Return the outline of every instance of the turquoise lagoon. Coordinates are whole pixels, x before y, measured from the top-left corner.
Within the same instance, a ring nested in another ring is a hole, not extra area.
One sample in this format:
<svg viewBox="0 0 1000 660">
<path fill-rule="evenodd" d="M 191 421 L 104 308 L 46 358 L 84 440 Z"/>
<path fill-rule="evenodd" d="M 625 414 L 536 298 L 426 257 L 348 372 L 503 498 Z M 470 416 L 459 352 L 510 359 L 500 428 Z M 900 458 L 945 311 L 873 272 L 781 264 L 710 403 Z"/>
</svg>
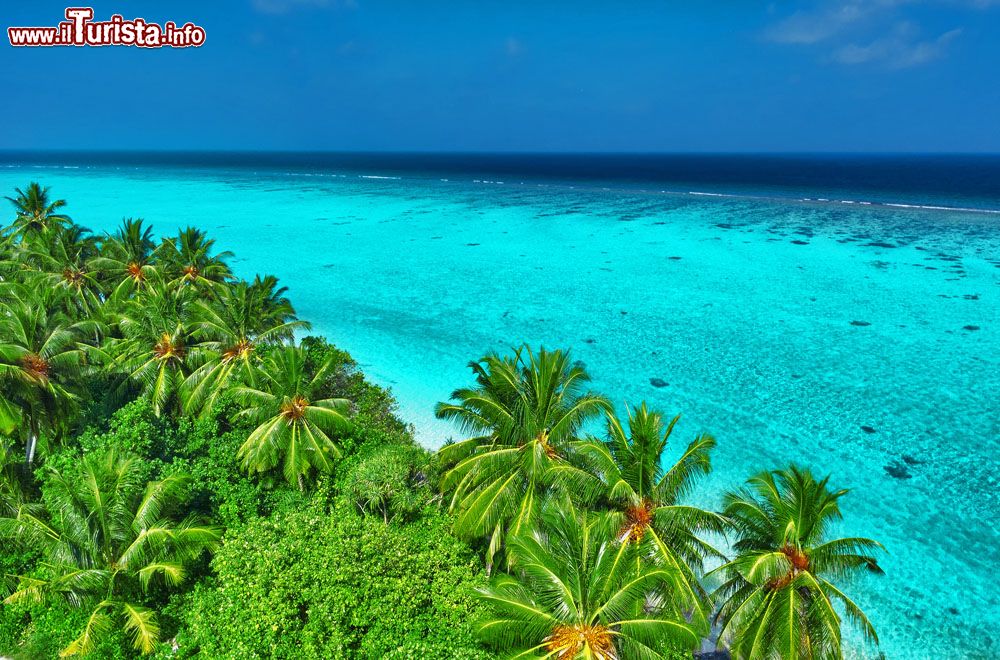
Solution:
<svg viewBox="0 0 1000 660">
<path fill-rule="evenodd" d="M 812 200 L 672 194 L 635 186 L 485 180 L 465 175 L 378 178 L 379 172 L 312 171 L 221 167 L 94 166 L 71 167 L 10 164 L 0 169 L 3 194 L 37 179 L 68 201 L 71 217 L 98 232 L 112 230 L 124 216 L 144 217 L 162 234 L 190 224 L 205 229 L 236 256 L 232 264 L 239 275 L 273 272 L 288 286 L 297 310 L 319 332 L 352 353 L 372 379 L 392 389 L 422 444 L 437 448 L 454 430 L 432 418 L 433 404 L 470 379 L 465 363 L 484 353 L 524 341 L 536 346 L 570 347 L 594 376 L 594 385 L 621 405 L 643 401 L 684 417 L 675 432 L 675 451 L 697 432 L 710 431 L 719 441 L 714 470 L 693 499 L 715 506 L 720 492 L 759 470 L 795 462 L 832 475 L 832 484 L 849 488 L 842 533 L 879 538 L 888 549 L 882 577 L 863 577 L 849 586 L 878 629 L 886 658 L 985 658 L 1000 655 L 1000 593 L 995 572 L 1000 558 L 1000 225 L 1000 214 L 819 202 Z M 874 657 L 851 633 L 851 656 Z"/>
</svg>

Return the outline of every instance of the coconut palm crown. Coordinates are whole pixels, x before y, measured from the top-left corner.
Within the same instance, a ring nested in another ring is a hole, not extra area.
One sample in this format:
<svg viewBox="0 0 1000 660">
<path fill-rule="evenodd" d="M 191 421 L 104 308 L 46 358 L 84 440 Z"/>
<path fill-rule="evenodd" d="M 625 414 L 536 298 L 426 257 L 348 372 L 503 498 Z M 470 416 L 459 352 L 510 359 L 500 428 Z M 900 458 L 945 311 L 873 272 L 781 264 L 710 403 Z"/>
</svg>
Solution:
<svg viewBox="0 0 1000 660">
<path fill-rule="evenodd" d="M 15 189 L 16 197 L 5 197 L 14 207 L 16 215 L 13 224 L 14 232 L 23 240 L 55 226 L 64 226 L 70 223 L 70 217 L 59 211 L 66 206 L 65 200 L 50 200 L 48 187 L 43 187 L 36 182 L 32 182 L 23 190 L 19 188 Z"/>
<path fill-rule="evenodd" d="M 107 283 L 109 293 L 108 297 L 114 299 L 126 298 L 136 291 L 146 288 L 159 272 L 153 264 L 153 258 L 156 247 L 151 227 L 145 225 L 142 219 L 127 218 L 123 220 L 118 230 L 103 240 L 100 253 L 92 262 L 93 267 L 99 270 Z"/>
<path fill-rule="evenodd" d="M 534 351 L 523 345 L 505 357 L 492 353 L 469 365 L 476 377 L 476 386 L 457 390 L 451 395 L 453 402 L 437 404 L 436 417 L 455 421 L 463 432 L 474 434 L 472 438 L 443 447 L 438 456 L 444 464 L 450 465 L 441 482 L 442 489 L 451 493 L 451 509 L 457 512 L 455 527 L 458 533 L 468 537 L 490 536 L 488 563 L 499 548 L 505 532 L 520 533 L 530 526 L 537 517 L 542 499 L 553 486 L 575 484 L 586 478 L 567 458 L 568 444 L 576 440 L 584 424 L 610 409 L 607 399 L 586 389 L 590 377 L 581 365 L 573 363 L 567 351 Z"/>
<path fill-rule="evenodd" d="M 0 381 L 3 385 L 1 418 L 8 429 L 18 428 L 25 442 L 25 458 L 28 465 L 34 461 L 36 447 L 42 435 L 57 436 L 66 428 L 78 404 L 78 396 L 73 387 L 81 367 L 81 352 L 78 340 L 88 323 L 73 323 L 60 309 L 59 298 L 68 294 L 54 290 L 35 296 L 25 287 L 5 283 L 0 300 Z"/>
<path fill-rule="evenodd" d="M 610 508 L 620 542 L 636 544 L 640 550 L 640 556 L 650 558 L 671 572 L 671 601 L 707 634 L 711 604 L 699 581 L 706 558 L 723 558 L 721 554 L 698 536 L 701 532 L 724 533 L 725 519 L 719 515 L 681 502 L 699 478 L 711 471 L 710 453 L 717 443 L 712 436 L 703 433 L 691 441 L 676 462 L 666 468 L 662 459 L 679 416 L 666 423 L 661 413 L 651 410 L 643 403 L 636 409 L 627 409 L 627 428 L 615 413 L 607 413 L 607 441 L 593 439 L 573 444 L 573 450 L 600 482 L 600 501 Z"/>
<path fill-rule="evenodd" d="M 140 395 L 151 403 L 155 413 L 159 416 L 169 409 L 179 409 L 180 404 L 178 396 L 181 385 L 190 372 L 190 365 L 199 350 L 198 342 L 192 341 L 189 322 L 194 295 L 191 289 L 160 284 L 143 290 L 123 303 L 117 318 L 117 327 L 121 336 L 107 342 L 107 347 L 93 351 L 105 364 L 108 371 L 121 381 L 115 392 L 122 397 L 132 389 L 138 389 Z"/>
<path fill-rule="evenodd" d="M 216 284 L 232 279 L 232 273 L 226 261 L 234 255 L 228 251 L 214 253 L 215 240 L 208 238 L 204 231 L 194 227 L 187 227 L 179 232 L 176 237 L 165 239 L 157 250 L 159 257 L 166 266 L 174 284 L 188 284 L 210 289 Z"/>
<path fill-rule="evenodd" d="M 286 288 L 277 286 L 277 277 L 257 277 L 251 282 L 239 281 L 221 289 L 217 300 L 211 301 L 200 300 L 194 305 L 192 326 L 194 335 L 200 339 L 202 363 L 197 366 L 183 383 L 184 410 L 190 414 L 207 414 L 230 385 L 239 382 L 253 384 L 261 360 L 260 349 L 293 339 L 295 329 L 309 329 L 309 323 L 295 319 L 295 309 L 284 295 Z"/>
<path fill-rule="evenodd" d="M 617 529 L 601 514 L 577 509 L 567 496 L 547 500 L 539 517 L 540 525 L 527 532 L 513 536 L 509 542 L 510 575 L 494 576 L 489 587 L 480 591 L 481 599 L 491 606 L 492 615 L 479 623 L 479 633 L 485 640 L 514 657 L 529 658 L 624 660 L 628 658 L 658 659 L 670 650 L 693 649 L 701 639 L 697 630 L 663 603 L 659 596 L 673 577 L 668 569 L 647 564 L 636 565 L 622 556 L 628 553 L 617 538 Z"/>
<path fill-rule="evenodd" d="M 724 513 L 731 522 L 737 539 L 732 547 L 737 557 L 715 570 L 727 580 L 714 594 L 721 604 L 717 617 L 722 624 L 720 639 L 729 640 L 735 658 L 773 658 L 834 659 L 842 657 L 841 618 L 837 610 L 838 604 L 869 641 L 878 644 L 876 631 L 860 607 L 832 581 L 860 571 L 881 573 L 875 554 L 884 549 L 877 541 L 862 537 L 828 538 L 831 525 L 842 517 L 838 501 L 849 491 L 828 489 L 828 477 L 817 481 L 809 471 L 793 466 L 785 470 L 759 473 L 748 481 L 746 486 L 724 497 Z"/>
<path fill-rule="evenodd" d="M 304 490 L 305 477 L 314 471 L 329 473 L 342 453 L 330 436 L 349 427 L 347 416 L 350 404 L 346 399 L 323 398 L 322 385 L 334 364 L 331 356 L 313 374 L 306 370 L 306 353 L 301 347 L 287 346 L 273 350 L 264 363 L 254 386 L 241 385 L 233 388 L 233 397 L 243 407 L 236 417 L 249 419 L 256 426 L 237 453 L 245 470 L 253 472 L 266 472 L 280 465 L 288 483 L 298 483 L 300 490 Z"/>
</svg>

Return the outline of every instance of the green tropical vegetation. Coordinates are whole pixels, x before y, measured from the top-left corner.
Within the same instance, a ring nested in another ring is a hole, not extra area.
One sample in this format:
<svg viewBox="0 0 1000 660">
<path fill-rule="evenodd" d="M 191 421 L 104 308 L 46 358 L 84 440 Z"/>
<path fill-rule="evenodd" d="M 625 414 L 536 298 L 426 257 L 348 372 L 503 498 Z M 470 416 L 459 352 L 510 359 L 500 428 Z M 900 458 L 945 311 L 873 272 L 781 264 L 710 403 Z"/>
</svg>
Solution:
<svg viewBox="0 0 1000 660">
<path fill-rule="evenodd" d="M 816 480 L 810 472 L 793 466 L 789 470 L 762 473 L 752 477 L 744 488 L 725 495 L 724 512 L 735 531 L 734 558 L 715 570 L 727 578 L 717 591 L 720 607 L 717 617 L 723 622 L 723 632 L 731 635 L 733 649 L 742 657 L 773 657 L 842 658 L 839 605 L 870 641 L 877 643 L 877 632 L 859 606 L 829 580 L 858 571 L 881 572 L 875 556 L 883 548 L 878 542 L 865 538 L 829 538 L 830 523 L 841 517 L 838 501 L 847 491 L 828 489 L 827 479 Z"/>
<path fill-rule="evenodd" d="M 112 233 L 97 235 L 73 222 L 48 189 L 33 183 L 11 195 L 10 224 L 0 231 L 0 657 L 318 658 L 683 658 L 716 646 L 739 658 L 840 658 L 849 650 L 842 629 L 850 624 L 877 649 L 876 631 L 851 592 L 854 573 L 879 573 L 880 544 L 867 538 L 839 537 L 842 491 L 797 466 L 760 473 L 710 506 L 698 483 L 710 472 L 716 440 L 707 433 L 676 443 L 677 420 L 643 403 L 621 409 L 591 387 L 588 370 L 567 351 L 521 346 L 470 362 L 473 380 L 434 411 L 464 436 L 432 453 L 414 442 L 413 429 L 398 418 L 391 393 L 367 381 L 349 355 L 308 331 L 276 277 L 239 278 L 210 236 L 190 226 L 160 240 L 142 219 L 124 219 Z"/>
<path fill-rule="evenodd" d="M 510 356 L 490 354 L 469 365 L 476 376 L 476 387 L 456 390 L 452 395 L 453 402 L 437 404 L 436 413 L 439 418 L 453 420 L 463 432 L 474 434 L 471 438 L 447 446 L 439 452 L 441 460 L 449 466 L 443 477 L 442 487 L 450 493 L 450 509 L 456 513 L 456 531 L 465 536 L 489 536 L 487 559 L 490 564 L 506 534 L 518 534 L 536 524 L 544 496 L 555 486 L 570 487 L 591 477 L 570 461 L 566 449 L 587 422 L 610 410 L 610 404 L 606 398 L 584 389 L 591 378 L 582 367 L 571 362 L 568 352 L 542 350 L 536 353 L 528 347 L 520 347 Z"/>
<path fill-rule="evenodd" d="M 285 346 L 273 351 L 262 366 L 260 381 L 264 389 L 243 385 L 234 388 L 234 397 L 242 406 L 236 417 L 246 417 L 257 425 L 238 452 L 246 470 L 267 471 L 281 463 L 284 476 L 290 482 L 297 482 L 300 490 L 304 490 L 304 476 L 312 470 L 322 473 L 329 473 L 342 454 L 329 435 L 346 426 L 349 401 L 341 398 L 317 398 L 324 380 L 334 363 L 329 357 L 311 373 L 306 372 L 306 352 L 297 346 Z"/>
<path fill-rule="evenodd" d="M 715 439 L 709 435 L 701 435 L 688 444 L 680 458 L 667 469 L 662 459 L 678 416 L 665 423 L 661 414 L 650 410 L 644 402 L 637 410 L 628 410 L 627 429 L 613 412 L 607 416 L 607 440 L 585 440 L 573 448 L 583 458 L 591 473 L 599 477 L 601 499 L 613 520 L 620 544 L 637 546 L 636 561 L 646 558 L 669 573 L 672 595 L 668 602 L 675 608 L 675 616 L 686 616 L 701 634 L 707 634 L 712 605 L 698 579 L 704 572 L 706 560 L 723 559 L 722 554 L 698 536 L 704 533 L 724 534 L 727 520 L 718 514 L 682 503 L 683 497 L 689 494 L 699 475 L 707 474 L 711 469 L 711 451 L 715 446 Z"/>
<path fill-rule="evenodd" d="M 674 577 L 671 570 L 635 559 L 640 553 L 634 544 L 620 543 L 616 521 L 598 512 L 577 509 L 567 495 L 549 499 L 542 507 L 540 523 L 510 538 L 508 551 L 512 572 L 498 576 L 481 592 L 494 614 L 480 623 L 479 630 L 484 638 L 523 657 L 543 656 L 547 657 L 586 658 L 662 657 L 664 651 L 696 647 L 702 633 L 679 613 L 671 601 Z"/>
<path fill-rule="evenodd" d="M 92 652 L 99 637 L 117 622 L 133 640 L 133 646 L 145 653 L 151 652 L 160 638 L 156 614 L 140 600 L 158 581 L 173 587 L 183 583 L 190 563 L 219 540 L 221 531 L 200 523 L 191 515 L 174 521 L 170 511 L 183 504 L 188 477 L 178 472 L 157 481 L 144 482 L 138 458 L 113 449 L 83 456 L 70 470 L 49 469 L 46 479 L 43 516 L 22 505 L 14 517 L 0 519 L 0 536 L 41 552 L 45 577 L 21 576 L 5 603 L 59 599 L 90 610 L 85 628 L 63 651 L 64 656 Z"/>
</svg>

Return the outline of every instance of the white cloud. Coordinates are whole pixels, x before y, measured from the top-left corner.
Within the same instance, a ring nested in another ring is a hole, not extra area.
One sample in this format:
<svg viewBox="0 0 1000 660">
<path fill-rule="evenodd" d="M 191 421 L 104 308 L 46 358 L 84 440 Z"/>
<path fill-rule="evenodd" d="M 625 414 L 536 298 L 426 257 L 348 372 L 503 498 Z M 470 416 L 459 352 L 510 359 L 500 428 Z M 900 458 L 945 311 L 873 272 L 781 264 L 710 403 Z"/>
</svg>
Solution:
<svg viewBox="0 0 1000 660">
<path fill-rule="evenodd" d="M 818 54 L 821 59 L 846 65 L 878 64 L 895 70 L 924 64 L 945 57 L 949 44 L 961 35 L 961 29 L 953 29 L 931 38 L 922 37 L 920 29 L 907 19 L 907 5 L 917 4 L 917 0 L 821 0 L 812 9 L 796 12 L 778 21 L 764 31 L 763 37 L 772 42 L 822 50 Z M 981 10 L 1000 5 L 1000 0 L 919 0 L 923 2 L 952 5 L 957 11 L 975 9 Z"/>
<path fill-rule="evenodd" d="M 961 29 L 954 29 L 943 33 L 932 39 L 922 40 L 918 38 L 918 29 L 910 23 L 900 23 L 887 35 L 863 44 L 851 43 L 841 47 L 834 54 L 832 59 L 842 64 L 853 65 L 869 63 L 881 63 L 893 69 L 900 69 L 924 64 L 943 57 L 949 44 L 961 35 Z"/>
<path fill-rule="evenodd" d="M 776 24 L 765 33 L 766 38 L 777 43 L 796 44 L 815 44 L 831 38 L 849 26 L 858 22 L 870 15 L 875 7 L 875 3 L 850 2 L 827 8 L 823 10 L 810 12 L 799 11 Z"/>
</svg>

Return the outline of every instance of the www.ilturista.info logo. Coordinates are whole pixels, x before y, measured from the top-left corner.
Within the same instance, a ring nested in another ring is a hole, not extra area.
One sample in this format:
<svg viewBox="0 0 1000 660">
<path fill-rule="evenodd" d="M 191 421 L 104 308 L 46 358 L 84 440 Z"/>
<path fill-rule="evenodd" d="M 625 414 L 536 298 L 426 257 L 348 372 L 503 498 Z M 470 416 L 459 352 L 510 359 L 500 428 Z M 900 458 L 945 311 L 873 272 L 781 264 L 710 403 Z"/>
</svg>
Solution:
<svg viewBox="0 0 1000 660">
<path fill-rule="evenodd" d="M 180 48 L 202 46 L 206 37 L 205 29 L 189 22 L 179 27 L 172 20 L 161 25 L 138 18 L 127 20 L 118 14 L 112 15 L 108 21 L 93 21 L 94 11 L 89 7 L 70 7 L 65 10 L 66 21 L 61 22 L 55 27 L 11 27 L 7 29 L 10 45 L 18 47 L 87 46 L 132 46 L 148 48 L 173 47 Z"/>
</svg>

